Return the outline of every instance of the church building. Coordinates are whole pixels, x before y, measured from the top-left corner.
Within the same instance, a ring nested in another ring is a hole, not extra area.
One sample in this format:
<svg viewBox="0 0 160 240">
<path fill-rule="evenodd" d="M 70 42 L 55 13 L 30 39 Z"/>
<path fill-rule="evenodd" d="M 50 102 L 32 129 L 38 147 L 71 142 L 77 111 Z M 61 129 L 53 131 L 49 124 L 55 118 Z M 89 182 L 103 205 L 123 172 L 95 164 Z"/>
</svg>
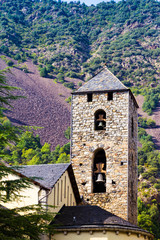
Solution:
<svg viewBox="0 0 160 240">
<path fill-rule="evenodd" d="M 13 180 L 25 177 L 31 180 L 31 185 L 21 194 L 23 197 L 12 202 L 5 206 L 10 209 L 19 206 L 27 206 L 31 204 L 41 204 L 48 211 L 50 205 L 57 207 L 53 211 L 58 213 L 50 224 L 55 231 L 54 235 L 49 236 L 45 235 L 41 236 L 41 240 L 145 240 L 153 240 L 153 235 L 137 226 L 137 131 L 138 127 L 137 122 L 137 111 L 138 105 L 131 91 L 125 87 L 106 67 L 72 94 L 71 149 L 71 163 L 63 164 L 50 164 L 23 166 L 17 170 L 13 169 L 13 173 L 8 176 L 8 180 Z"/>
<path fill-rule="evenodd" d="M 72 111 L 71 134 L 71 161 L 75 177 L 82 201 L 81 205 L 75 206 L 63 206 L 59 213 L 51 224 L 56 225 L 55 234 L 49 239 L 64 240 L 131 240 L 153 239 L 153 235 L 144 230 L 140 229 L 137 225 L 137 135 L 137 111 L 138 105 L 131 91 L 126 87 L 106 68 L 105 68 L 72 94 Z"/>
</svg>

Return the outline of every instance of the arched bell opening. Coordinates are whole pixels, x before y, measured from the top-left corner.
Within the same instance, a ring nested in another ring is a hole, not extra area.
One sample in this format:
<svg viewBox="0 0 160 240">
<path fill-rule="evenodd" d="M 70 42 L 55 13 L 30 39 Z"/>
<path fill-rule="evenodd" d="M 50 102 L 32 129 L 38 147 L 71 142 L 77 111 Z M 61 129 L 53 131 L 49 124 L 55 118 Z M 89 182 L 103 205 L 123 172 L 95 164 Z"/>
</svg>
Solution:
<svg viewBox="0 0 160 240">
<path fill-rule="evenodd" d="M 106 160 L 105 151 L 102 149 L 97 149 L 94 154 L 93 163 L 93 193 L 97 193 L 106 192 Z"/>
<path fill-rule="evenodd" d="M 98 109 L 95 113 L 95 130 L 105 130 L 106 128 L 106 112 L 104 110 L 100 109 L 99 111 Z"/>
</svg>

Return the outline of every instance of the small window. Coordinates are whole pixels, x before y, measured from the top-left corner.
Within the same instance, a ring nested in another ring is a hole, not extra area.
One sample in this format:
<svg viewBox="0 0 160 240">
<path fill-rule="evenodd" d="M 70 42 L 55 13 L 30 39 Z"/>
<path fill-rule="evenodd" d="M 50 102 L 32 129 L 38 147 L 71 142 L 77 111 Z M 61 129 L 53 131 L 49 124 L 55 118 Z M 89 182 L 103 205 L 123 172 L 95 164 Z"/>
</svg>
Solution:
<svg viewBox="0 0 160 240">
<path fill-rule="evenodd" d="M 88 93 L 90 94 L 87 94 L 87 102 L 92 102 L 92 93 Z"/>
<path fill-rule="evenodd" d="M 108 101 L 114 100 L 113 99 L 113 92 L 108 92 Z"/>
<path fill-rule="evenodd" d="M 112 181 L 112 185 L 115 185 L 116 183 L 113 179 Z"/>
</svg>

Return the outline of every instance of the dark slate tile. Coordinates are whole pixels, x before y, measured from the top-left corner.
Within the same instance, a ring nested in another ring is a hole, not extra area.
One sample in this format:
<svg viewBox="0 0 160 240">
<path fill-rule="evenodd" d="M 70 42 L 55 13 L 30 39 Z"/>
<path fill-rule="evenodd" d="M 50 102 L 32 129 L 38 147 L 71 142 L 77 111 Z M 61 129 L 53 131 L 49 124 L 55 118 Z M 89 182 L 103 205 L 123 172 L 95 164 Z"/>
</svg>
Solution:
<svg viewBox="0 0 160 240">
<path fill-rule="evenodd" d="M 90 80 L 77 90 L 77 92 L 97 91 L 105 91 L 110 90 L 108 91 L 115 90 L 124 90 L 129 89 L 123 85 L 119 79 L 115 76 L 105 67 L 105 68 Z"/>
<path fill-rule="evenodd" d="M 58 229 L 65 228 L 65 229 L 69 228 L 73 228 L 78 227 L 76 228 L 94 227 L 102 227 L 102 228 L 106 226 L 118 226 L 132 228 L 136 229 L 140 229 L 138 226 L 134 225 L 123 219 L 101 208 L 97 206 L 86 205 L 82 206 L 72 206 L 68 207 L 64 206 L 60 211 L 59 213 L 52 222 L 51 224 L 53 224 L 57 226 L 56 228 Z"/>
<path fill-rule="evenodd" d="M 19 169 L 13 168 L 15 171 L 20 173 L 29 178 L 34 178 L 34 180 L 42 185 L 47 188 L 52 188 L 55 184 L 57 181 L 66 170 L 69 167 L 70 163 L 66 164 L 62 164 L 51 164 L 33 165 L 27 165 L 19 167 L 17 168 Z"/>
</svg>

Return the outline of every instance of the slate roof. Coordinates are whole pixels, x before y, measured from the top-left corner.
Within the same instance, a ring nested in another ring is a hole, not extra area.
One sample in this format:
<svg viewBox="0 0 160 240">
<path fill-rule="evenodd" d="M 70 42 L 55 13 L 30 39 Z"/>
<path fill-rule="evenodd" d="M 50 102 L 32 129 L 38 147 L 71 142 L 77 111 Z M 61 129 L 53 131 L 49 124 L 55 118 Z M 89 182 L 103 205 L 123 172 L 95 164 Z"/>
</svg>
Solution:
<svg viewBox="0 0 160 240">
<path fill-rule="evenodd" d="M 120 80 L 109 71 L 107 67 L 104 67 L 99 73 L 86 83 L 76 91 L 77 93 L 84 92 L 104 91 L 121 90 L 127 90 L 128 88 L 124 86 Z"/>
<path fill-rule="evenodd" d="M 59 213 L 52 222 L 51 224 L 55 225 L 57 230 L 68 229 L 79 229 L 84 230 L 82 229 L 107 228 L 117 228 L 134 230 L 141 231 L 148 233 L 147 231 L 141 229 L 137 226 L 132 224 L 125 220 L 101 208 L 97 206 L 85 205 L 86 206 L 81 205 L 83 206 L 72 206 L 68 207 L 64 206 L 60 211 Z"/>
<path fill-rule="evenodd" d="M 53 187 L 58 180 L 68 168 L 70 165 L 70 163 L 66 164 L 62 164 L 64 163 L 60 164 L 49 164 L 33 165 L 29 165 L 21 166 L 17 168 L 16 167 L 14 168 L 12 167 L 15 171 L 25 176 L 25 177 L 32 178 L 37 182 L 44 187 L 49 189 Z"/>
<path fill-rule="evenodd" d="M 12 167 L 13 172 L 16 174 L 21 176 L 22 177 L 26 177 L 30 179 L 34 184 L 39 185 L 44 188 L 48 190 L 52 189 L 56 183 L 64 173 L 66 170 L 68 173 L 68 175 L 70 180 L 77 204 L 81 201 L 80 197 L 79 192 L 75 178 L 73 170 L 71 163 L 65 163 L 67 164 L 61 163 L 59 164 L 49 164 L 33 165 L 13 166 Z"/>
</svg>

